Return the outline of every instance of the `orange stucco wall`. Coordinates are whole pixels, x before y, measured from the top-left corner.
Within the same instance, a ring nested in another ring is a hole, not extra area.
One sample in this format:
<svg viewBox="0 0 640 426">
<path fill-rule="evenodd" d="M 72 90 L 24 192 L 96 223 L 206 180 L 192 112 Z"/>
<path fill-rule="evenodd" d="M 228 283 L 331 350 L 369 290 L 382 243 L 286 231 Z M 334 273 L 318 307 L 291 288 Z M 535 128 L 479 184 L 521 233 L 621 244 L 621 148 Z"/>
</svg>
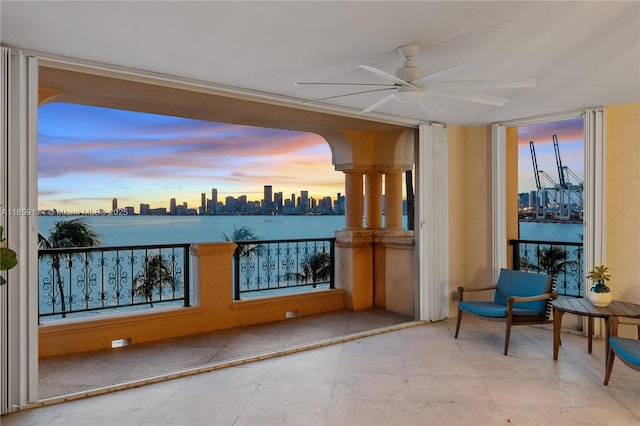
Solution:
<svg viewBox="0 0 640 426">
<path fill-rule="evenodd" d="M 606 220 L 606 264 L 611 267 L 612 275 L 610 283 L 614 298 L 640 303 L 640 103 L 606 107 L 606 171 L 607 175 L 606 196 L 607 201 Z"/>
<path fill-rule="evenodd" d="M 490 285 L 492 278 L 491 267 L 492 261 L 491 238 L 491 126 L 472 128 L 452 125 L 448 127 L 449 189 L 450 281 L 450 291 L 455 290 L 458 286 L 477 285 Z M 456 312 L 458 303 L 452 300 L 450 304 L 450 312 Z"/>
<path fill-rule="evenodd" d="M 518 127 L 510 127 L 506 129 L 506 172 L 507 176 L 506 183 L 506 190 L 507 210 L 506 214 L 507 224 L 507 241 L 504 243 L 507 244 L 507 257 L 508 261 L 507 266 L 512 268 L 512 247 L 508 244 L 508 240 L 519 238 L 518 209 L 518 169 L 519 165 L 518 160 Z"/>
</svg>

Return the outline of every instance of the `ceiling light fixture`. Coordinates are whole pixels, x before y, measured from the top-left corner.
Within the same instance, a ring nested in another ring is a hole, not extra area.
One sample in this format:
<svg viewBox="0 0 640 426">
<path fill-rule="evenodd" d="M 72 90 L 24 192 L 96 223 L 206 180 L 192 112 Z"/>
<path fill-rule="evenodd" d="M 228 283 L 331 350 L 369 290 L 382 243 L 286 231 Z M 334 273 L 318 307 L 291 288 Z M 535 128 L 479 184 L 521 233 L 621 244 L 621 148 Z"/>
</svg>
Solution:
<svg viewBox="0 0 640 426">
<path fill-rule="evenodd" d="M 392 95 L 398 101 L 407 103 L 414 102 L 418 102 L 424 98 L 424 94 L 422 90 L 418 87 L 410 86 L 405 86 L 403 87 L 399 87 L 396 93 Z"/>
</svg>

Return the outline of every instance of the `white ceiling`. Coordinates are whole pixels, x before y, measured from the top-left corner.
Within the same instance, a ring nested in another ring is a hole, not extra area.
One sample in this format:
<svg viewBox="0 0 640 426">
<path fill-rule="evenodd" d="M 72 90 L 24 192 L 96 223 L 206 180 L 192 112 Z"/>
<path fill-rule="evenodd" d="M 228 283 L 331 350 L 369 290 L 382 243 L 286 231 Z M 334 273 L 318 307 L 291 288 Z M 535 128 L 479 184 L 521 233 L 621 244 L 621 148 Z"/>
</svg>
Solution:
<svg viewBox="0 0 640 426">
<path fill-rule="evenodd" d="M 428 73 L 471 60 L 478 68 L 461 75 L 457 79 L 497 79 L 536 78 L 536 88 L 506 89 L 485 89 L 480 93 L 512 99 L 502 107 L 438 98 L 445 111 L 430 116 L 416 105 L 390 101 L 370 115 L 387 114 L 423 121 L 434 121 L 471 126 L 604 105 L 612 105 L 640 101 L 640 1 L 621 2 L 451 2 L 392 1 L 314 2 L 188 2 L 0 1 L 0 35 L 2 44 L 32 51 L 160 73 L 284 97 L 299 102 L 351 92 L 355 88 L 295 86 L 296 81 L 386 83 L 383 79 L 357 67 L 358 63 L 373 66 L 393 74 L 403 63 L 395 48 L 407 44 L 418 44 L 422 47 L 415 61 Z M 385 96 L 385 92 L 335 98 L 325 103 L 360 111 Z"/>
</svg>

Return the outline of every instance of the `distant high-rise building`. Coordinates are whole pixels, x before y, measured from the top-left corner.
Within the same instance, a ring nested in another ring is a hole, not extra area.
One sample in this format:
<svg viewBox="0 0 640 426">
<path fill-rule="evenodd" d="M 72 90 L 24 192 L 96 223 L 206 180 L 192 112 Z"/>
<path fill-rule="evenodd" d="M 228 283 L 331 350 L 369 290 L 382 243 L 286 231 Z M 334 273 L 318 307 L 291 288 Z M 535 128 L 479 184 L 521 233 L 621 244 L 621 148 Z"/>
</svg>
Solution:
<svg viewBox="0 0 640 426">
<path fill-rule="evenodd" d="M 170 206 L 169 213 L 172 215 L 176 215 L 177 213 L 177 211 L 176 206 L 177 208 L 176 200 L 175 198 L 171 198 L 170 201 Z"/>
<path fill-rule="evenodd" d="M 219 214 L 218 213 L 218 191 L 216 188 L 212 188 L 211 207 L 213 208 L 210 210 L 210 214 L 215 215 Z"/>
<path fill-rule="evenodd" d="M 225 214 L 228 215 L 234 215 L 236 211 L 236 199 L 232 196 L 227 196 L 225 199 Z"/>
<path fill-rule="evenodd" d="M 273 199 L 272 192 L 272 186 L 270 185 L 265 185 L 264 188 L 264 202 L 267 203 L 272 203 Z"/>
<path fill-rule="evenodd" d="M 282 213 L 283 205 L 283 194 L 282 192 L 278 192 L 274 194 L 274 209 L 276 213 L 280 214 Z"/>
<path fill-rule="evenodd" d="M 309 198 L 308 191 L 304 190 L 302 192 L 301 190 L 300 205 L 300 213 L 303 214 L 307 213 L 309 210 Z"/>
<path fill-rule="evenodd" d="M 326 196 L 319 200 L 318 205 L 319 203 L 319 213 L 325 215 L 335 214 L 332 205 L 332 200 L 330 196 Z"/>
<path fill-rule="evenodd" d="M 538 201 L 537 192 L 538 191 L 530 191 L 529 196 L 529 203 L 528 207 L 537 208 L 538 206 L 539 205 L 535 202 Z"/>
<path fill-rule="evenodd" d="M 177 205 L 176 208 L 176 214 L 179 215 L 187 215 L 188 206 L 186 202 L 184 202 L 180 205 Z"/>
<path fill-rule="evenodd" d="M 253 214 L 253 212 L 249 213 L 250 211 L 248 206 L 247 205 L 247 196 L 245 195 L 241 195 L 237 198 L 236 203 L 236 213 L 245 214 Z"/>
<path fill-rule="evenodd" d="M 201 200 L 200 213 L 201 215 L 205 215 L 207 212 L 207 202 L 206 193 L 201 193 Z"/>
<path fill-rule="evenodd" d="M 341 195 L 341 193 L 337 193 L 337 197 L 334 204 L 334 213 L 338 215 L 344 215 L 345 213 L 345 196 Z"/>
<path fill-rule="evenodd" d="M 134 207 L 132 206 L 126 206 L 124 209 L 126 213 L 126 215 L 134 215 Z"/>
<path fill-rule="evenodd" d="M 264 185 L 264 196 L 262 204 L 262 213 L 265 214 L 269 214 L 273 212 L 273 203 L 272 186 L 270 185 Z"/>
<path fill-rule="evenodd" d="M 118 206 L 117 199 L 118 198 L 112 198 L 112 213 L 117 213 Z"/>
<path fill-rule="evenodd" d="M 295 212 L 295 202 L 290 199 L 285 199 L 287 200 L 284 200 L 283 210 L 283 214 L 288 215 L 293 215 Z"/>
<path fill-rule="evenodd" d="M 142 215 L 149 215 L 150 213 L 150 205 L 148 204 L 141 203 L 140 205 L 139 214 Z"/>
</svg>

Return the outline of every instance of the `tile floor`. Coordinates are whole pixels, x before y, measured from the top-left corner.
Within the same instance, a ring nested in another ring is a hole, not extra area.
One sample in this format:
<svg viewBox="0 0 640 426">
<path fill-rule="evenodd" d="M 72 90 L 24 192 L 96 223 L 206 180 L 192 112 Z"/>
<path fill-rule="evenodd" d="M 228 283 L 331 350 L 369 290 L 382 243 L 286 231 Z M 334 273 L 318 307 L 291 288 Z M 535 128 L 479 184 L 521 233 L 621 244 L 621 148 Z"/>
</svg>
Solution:
<svg viewBox="0 0 640 426">
<path fill-rule="evenodd" d="M 640 374 L 617 361 L 609 386 L 603 386 L 604 364 L 604 342 L 595 339 L 592 354 L 587 354 L 585 337 L 564 333 L 558 361 L 552 360 L 552 333 L 548 328 L 524 326 L 513 329 L 509 357 L 502 356 L 504 324 L 464 318 L 459 339 L 453 339 L 454 319 L 428 324 L 395 326 L 391 331 L 353 339 L 337 339 L 341 343 L 317 345 L 311 349 L 189 376 L 87 398 L 30 409 L 0 418 L 2 426 L 27 425 L 391 425 L 640 425 Z"/>
<path fill-rule="evenodd" d="M 196 369 L 205 365 L 225 366 L 230 363 L 252 360 L 259 354 L 263 357 L 281 352 L 288 348 L 307 345 L 312 342 L 321 342 L 366 331 L 408 322 L 411 318 L 379 309 L 369 309 L 355 312 L 344 310 L 264 324 L 223 330 L 102 351 L 43 358 L 39 359 L 39 399 L 50 399 L 63 394 L 84 393 L 90 389 L 123 383 L 185 369 Z"/>
</svg>

